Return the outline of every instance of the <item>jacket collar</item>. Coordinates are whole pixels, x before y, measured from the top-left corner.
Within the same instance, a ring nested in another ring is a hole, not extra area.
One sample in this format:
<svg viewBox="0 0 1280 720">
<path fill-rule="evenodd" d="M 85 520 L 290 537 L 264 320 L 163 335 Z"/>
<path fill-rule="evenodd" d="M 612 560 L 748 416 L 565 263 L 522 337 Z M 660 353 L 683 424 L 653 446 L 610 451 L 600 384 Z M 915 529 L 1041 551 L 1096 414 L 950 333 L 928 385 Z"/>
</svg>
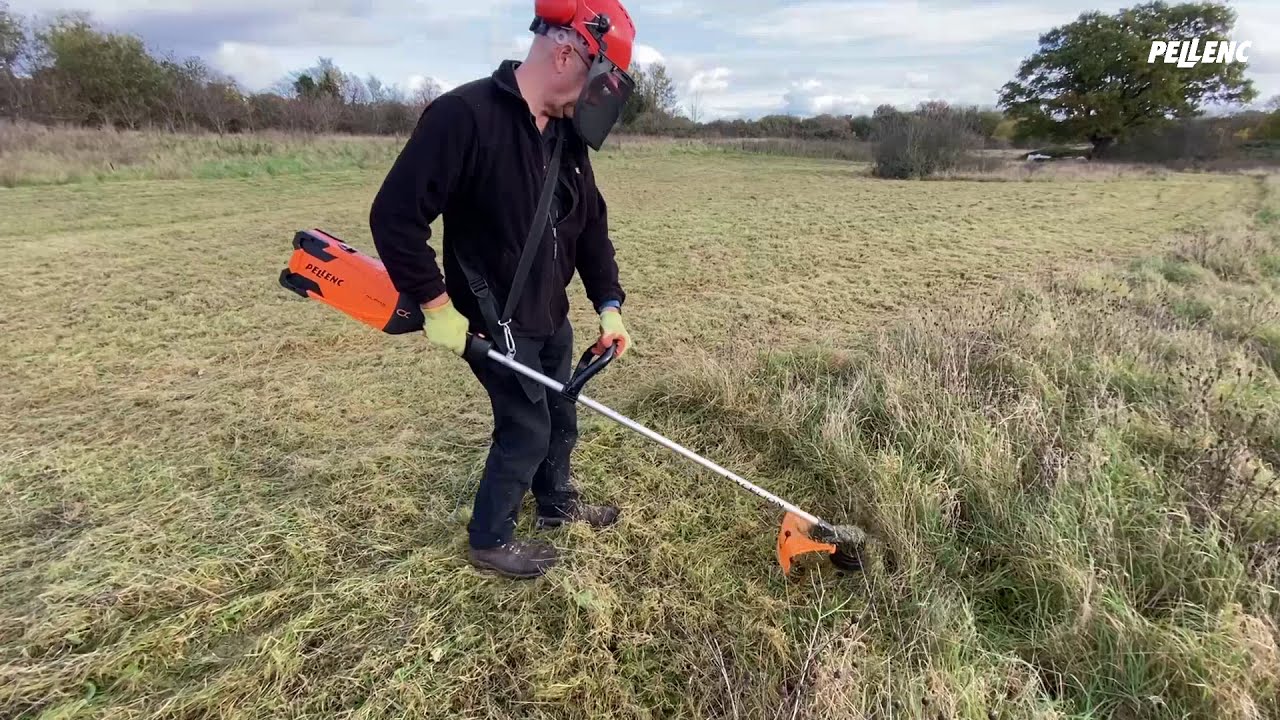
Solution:
<svg viewBox="0 0 1280 720">
<path fill-rule="evenodd" d="M 523 61 L 515 60 L 504 60 L 492 74 L 492 80 L 503 96 L 516 102 L 527 113 L 531 112 L 528 104 L 520 92 L 514 70 L 521 65 Z M 551 121 L 560 127 L 560 131 L 566 134 L 566 140 L 571 140 L 576 137 L 576 133 L 573 129 L 572 123 L 557 119 Z"/>
<path fill-rule="evenodd" d="M 520 92 L 514 70 L 521 65 L 521 61 L 515 60 L 504 60 L 492 74 L 493 81 L 500 90 L 519 101 L 527 107 L 527 103 Z"/>
</svg>

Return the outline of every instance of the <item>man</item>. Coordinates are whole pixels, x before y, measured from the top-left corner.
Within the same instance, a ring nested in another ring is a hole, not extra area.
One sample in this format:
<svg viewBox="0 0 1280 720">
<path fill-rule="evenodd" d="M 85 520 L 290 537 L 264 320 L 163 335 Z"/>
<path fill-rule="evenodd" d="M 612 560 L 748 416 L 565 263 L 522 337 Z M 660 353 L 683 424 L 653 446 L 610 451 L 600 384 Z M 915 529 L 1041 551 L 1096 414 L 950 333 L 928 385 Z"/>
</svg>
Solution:
<svg viewBox="0 0 1280 720">
<path fill-rule="evenodd" d="M 633 85 L 627 74 L 635 26 L 618 0 L 537 0 L 532 31 L 536 35 L 525 61 L 506 61 L 490 76 L 461 86 L 430 103 L 374 200 L 369 220 L 377 251 L 397 289 L 423 304 L 427 339 L 462 356 L 468 332 L 485 336 L 518 361 L 564 383 L 572 372 L 573 346 L 566 289 L 576 270 L 601 321 L 596 353 L 616 344 L 621 357 L 631 343 L 620 313 L 625 299 L 608 230 L 606 204 L 596 184 L 587 148 L 600 149 Z M 571 480 L 569 458 L 578 436 L 575 404 L 492 362 L 470 362 L 472 371 L 489 394 L 494 418 L 492 442 L 469 524 L 470 560 L 474 565 L 513 578 L 539 577 L 556 563 L 558 553 L 547 543 L 515 539 L 513 533 L 524 494 L 533 490 L 540 529 L 580 520 L 600 528 L 616 523 L 618 508 L 583 503 Z M 431 222 L 443 216 L 443 277 L 429 244 Z"/>
</svg>

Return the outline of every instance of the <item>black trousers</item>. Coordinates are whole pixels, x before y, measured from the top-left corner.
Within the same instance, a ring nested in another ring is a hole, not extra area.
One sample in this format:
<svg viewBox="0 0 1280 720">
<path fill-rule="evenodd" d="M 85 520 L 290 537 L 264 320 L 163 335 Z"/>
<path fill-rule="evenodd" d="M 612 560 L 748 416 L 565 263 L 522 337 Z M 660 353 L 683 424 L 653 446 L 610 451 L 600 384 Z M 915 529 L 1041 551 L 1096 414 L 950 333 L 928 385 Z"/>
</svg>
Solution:
<svg viewBox="0 0 1280 720">
<path fill-rule="evenodd" d="M 468 527 L 471 546 L 477 549 L 492 548 L 512 540 L 524 494 L 532 490 L 540 514 L 563 515 L 579 496 L 570 478 L 570 456 L 578 438 L 576 405 L 558 394 L 491 361 L 470 363 L 473 372 L 489 394 L 494 420 L 491 445 L 474 502 L 473 513 Z M 562 383 L 567 382 L 573 369 L 573 330 L 567 318 L 553 336 L 542 338 L 516 338 L 516 360 Z"/>
</svg>

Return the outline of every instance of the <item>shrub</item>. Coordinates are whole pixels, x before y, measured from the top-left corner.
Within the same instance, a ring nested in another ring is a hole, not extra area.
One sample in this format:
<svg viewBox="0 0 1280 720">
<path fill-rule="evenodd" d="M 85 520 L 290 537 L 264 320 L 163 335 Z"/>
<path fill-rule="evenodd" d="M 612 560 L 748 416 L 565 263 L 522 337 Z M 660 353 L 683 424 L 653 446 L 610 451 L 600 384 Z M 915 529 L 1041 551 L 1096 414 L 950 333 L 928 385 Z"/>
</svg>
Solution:
<svg viewBox="0 0 1280 720">
<path fill-rule="evenodd" d="M 877 176 L 889 178 L 923 178 L 938 172 L 957 169 L 969 152 L 979 146 L 979 138 L 968 119 L 943 103 L 930 103 L 909 114 L 894 111 L 878 112 L 873 122 L 873 138 L 876 143 L 874 162 L 874 172 Z"/>
<path fill-rule="evenodd" d="M 1221 157 L 1229 152 L 1239 142 L 1228 129 L 1202 120 L 1166 124 L 1134 135 L 1112 148 L 1108 154 L 1108 159 L 1153 162 L 1165 162 L 1185 160 L 1208 160 Z"/>
<path fill-rule="evenodd" d="M 1269 139 L 1275 131 L 1280 131 L 1280 121 L 1272 120 L 1272 116 L 1256 112 L 1246 112 L 1238 115 L 1212 118 L 1196 118 L 1165 123 L 1134 135 L 1109 150 L 1105 159 L 1157 163 L 1176 168 L 1187 167 L 1217 170 L 1228 170 L 1248 167 L 1273 166 L 1280 161 L 1280 141 Z"/>
</svg>

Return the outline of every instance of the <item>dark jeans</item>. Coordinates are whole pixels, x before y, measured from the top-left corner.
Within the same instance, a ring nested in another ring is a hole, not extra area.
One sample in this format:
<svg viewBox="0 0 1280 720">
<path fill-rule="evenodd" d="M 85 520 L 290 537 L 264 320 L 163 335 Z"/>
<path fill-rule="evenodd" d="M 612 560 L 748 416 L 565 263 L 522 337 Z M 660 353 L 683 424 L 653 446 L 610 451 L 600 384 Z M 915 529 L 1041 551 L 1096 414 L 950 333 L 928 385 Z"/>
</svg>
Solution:
<svg viewBox="0 0 1280 720">
<path fill-rule="evenodd" d="M 485 550 L 511 541 L 525 493 L 532 489 L 540 514 L 562 515 L 579 496 L 570 479 L 570 455 L 578 438 L 576 405 L 558 394 L 493 362 L 470 363 L 473 372 L 489 394 L 494 418 L 491 446 L 474 503 L 472 518 L 468 527 L 472 547 Z M 562 383 L 568 381 L 573 368 L 573 330 L 567 318 L 553 336 L 544 338 L 516 338 L 516 360 Z"/>
</svg>

